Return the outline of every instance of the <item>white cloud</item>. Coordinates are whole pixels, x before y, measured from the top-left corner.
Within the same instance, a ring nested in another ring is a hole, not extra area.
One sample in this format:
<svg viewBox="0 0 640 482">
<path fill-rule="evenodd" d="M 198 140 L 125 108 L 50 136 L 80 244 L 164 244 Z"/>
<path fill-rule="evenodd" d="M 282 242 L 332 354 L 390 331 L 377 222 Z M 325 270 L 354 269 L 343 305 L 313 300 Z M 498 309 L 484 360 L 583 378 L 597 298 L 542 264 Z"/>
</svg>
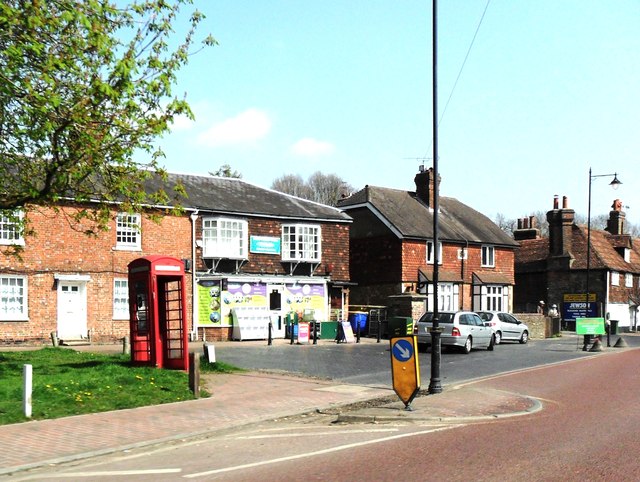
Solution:
<svg viewBox="0 0 640 482">
<path fill-rule="evenodd" d="M 297 155 L 308 157 L 318 156 L 333 153 L 335 149 L 335 146 L 329 142 L 321 141 L 311 138 L 303 138 L 290 147 L 290 151 Z"/>
<path fill-rule="evenodd" d="M 212 126 L 198 136 L 198 143 L 210 147 L 216 147 L 225 145 L 240 144 L 258 140 L 263 138 L 269 133 L 272 123 L 267 114 L 257 109 L 249 109 L 231 118 L 227 119 Z"/>
<path fill-rule="evenodd" d="M 171 131 L 181 131 L 190 130 L 194 126 L 194 122 L 185 115 L 181 115 L 174 117 L 173 122 L 171 125 Z"/>
</svg>

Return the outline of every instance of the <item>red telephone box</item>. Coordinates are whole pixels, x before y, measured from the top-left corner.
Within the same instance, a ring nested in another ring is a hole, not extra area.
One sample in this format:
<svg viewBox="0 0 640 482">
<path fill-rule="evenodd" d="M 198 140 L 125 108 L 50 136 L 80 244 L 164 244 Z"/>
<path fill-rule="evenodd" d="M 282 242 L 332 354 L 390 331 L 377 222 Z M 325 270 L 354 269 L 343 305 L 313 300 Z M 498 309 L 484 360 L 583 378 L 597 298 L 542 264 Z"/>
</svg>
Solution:
<svg viewBox="0 0 640 482">
<path fill-rule="evenodd" d="M 178 259 L 165 256 L 155 255 L 136 259 L 128 264 L 129 274 L 128 278 L 129 286 L 130 327 L 131 356 L 134 364 L 154 366 L 161 368 L 180 369 L 188 371 L 189 365 L 186 295 L 184 263 Z"/>
</svg>

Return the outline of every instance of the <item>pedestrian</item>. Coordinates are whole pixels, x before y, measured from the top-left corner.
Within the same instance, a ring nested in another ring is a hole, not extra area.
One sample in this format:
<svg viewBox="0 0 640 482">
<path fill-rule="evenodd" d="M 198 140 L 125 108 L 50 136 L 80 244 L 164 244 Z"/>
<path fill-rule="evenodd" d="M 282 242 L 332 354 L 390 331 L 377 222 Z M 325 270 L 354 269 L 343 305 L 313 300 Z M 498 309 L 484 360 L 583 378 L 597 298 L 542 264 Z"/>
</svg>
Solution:
<svg viewBox="0 0 640 482">
<path fill-rule="evenodd" d="M 559 313 L 556 304 L 552 304 L 551 307 L 548 312 L 548 316 L 552 318 L 556 318 L 559 317 Z"/>
<path fill-rule="evenodd" d="M 545 303 L 542 299 L 539 303 L 537 310 L 538 313 L 540 314 L 544 314 L 545 304 Z"/>
</svg>

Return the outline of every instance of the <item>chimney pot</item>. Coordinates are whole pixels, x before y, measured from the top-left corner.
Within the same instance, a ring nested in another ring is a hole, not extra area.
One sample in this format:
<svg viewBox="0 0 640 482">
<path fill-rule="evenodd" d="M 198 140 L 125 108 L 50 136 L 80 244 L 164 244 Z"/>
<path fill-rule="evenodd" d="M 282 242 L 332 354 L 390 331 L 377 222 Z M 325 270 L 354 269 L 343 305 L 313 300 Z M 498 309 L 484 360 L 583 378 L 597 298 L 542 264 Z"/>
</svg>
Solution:
<svg viewBox="0 0 640 482">
<path fill-rule="evenodd" d="M 556 210 L 559 208 L 559 197 L 558 195 L 554 195 L 553 209 Z"/>
<path fill-rule="evenodd" d="M 568 207 L 568 198 L 567 196 L 563 196 L 563 209 L 567 209 Z"/>
</svg>

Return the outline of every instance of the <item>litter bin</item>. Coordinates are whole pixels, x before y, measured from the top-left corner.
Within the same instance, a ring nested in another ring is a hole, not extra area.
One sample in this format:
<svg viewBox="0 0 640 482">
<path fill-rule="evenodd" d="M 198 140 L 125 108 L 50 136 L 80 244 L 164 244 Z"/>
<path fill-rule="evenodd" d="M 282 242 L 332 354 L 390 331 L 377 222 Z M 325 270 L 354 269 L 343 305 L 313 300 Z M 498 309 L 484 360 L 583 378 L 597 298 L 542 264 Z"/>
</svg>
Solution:
<svg viewBox="0 0 640 482">
<path fill-rule="evenodd" d="M 388 332 L 389 338 L 409 336 L 407 335 L 413 335 L 414 328 L 413 327 L 414 323 L 412 317 L 396 317 L 391 318 L 388 323 Z"/>
<path fill-rule="evenodd" d="M 291 312 L 285 315 L 285 339 L 291 339 L 293 333 L 293 337 L 297 336 L 298 313 L 294 312 Z"/>
<path fill-rule="evenodd" d="M 359 325 L 361 335 L 365 333 L 366 323 L 367 323 L 368 315 L 366 312 L 351 312 L 349 315 L 349 320 L 354 334 L 357 333 L 357 329 Z"/>
<path fill-rule="evenodd" d="M 319 328 L 318 339 L 328 339 L 332 340 L 336 339 L 338 330 L 338 322 L 334 321 L 323 321 L 319 323 Z"/>
<path fill-rule="evenodd" d="M 618 328 L 619 320 L 610 320 L 610 334 L 617 335 L 618 333 Z"/>
<path fill-rule="evenodd" d="M 557 317 L 553 317 L 555 318 L 552 318 L 552 335 L 559 335 L 561 331 L 561 318 Z"/>
</svg>

